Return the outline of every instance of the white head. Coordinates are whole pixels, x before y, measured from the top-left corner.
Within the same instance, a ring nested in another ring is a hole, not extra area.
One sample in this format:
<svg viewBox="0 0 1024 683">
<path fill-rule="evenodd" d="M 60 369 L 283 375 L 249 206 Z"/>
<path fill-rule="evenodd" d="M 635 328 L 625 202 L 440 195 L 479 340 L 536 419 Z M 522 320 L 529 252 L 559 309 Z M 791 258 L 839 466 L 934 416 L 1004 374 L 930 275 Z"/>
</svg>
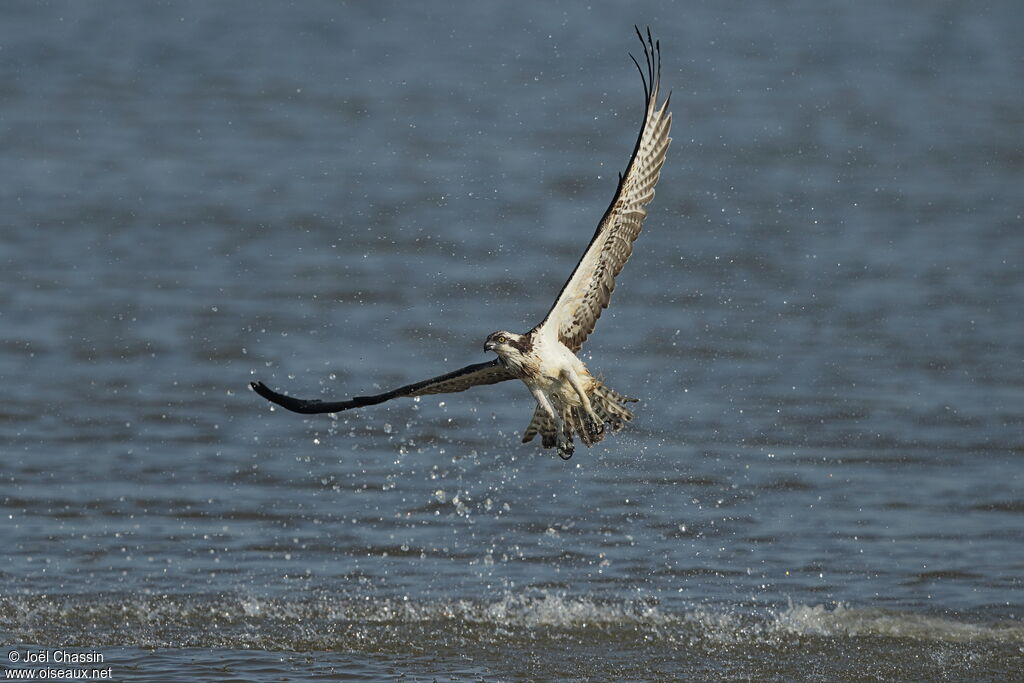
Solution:
<svg viewBox="0 0 1024 683">
<path fill-rule="evenodd" d="M 532 344 L 528 336 L 502 330 L 490 334 L 485 341 L 484 351 L 494 351 L 504 361 L 513 363 L 521 366 L 526 360 L 525 356 L 532 349 Z"/>
</svg>

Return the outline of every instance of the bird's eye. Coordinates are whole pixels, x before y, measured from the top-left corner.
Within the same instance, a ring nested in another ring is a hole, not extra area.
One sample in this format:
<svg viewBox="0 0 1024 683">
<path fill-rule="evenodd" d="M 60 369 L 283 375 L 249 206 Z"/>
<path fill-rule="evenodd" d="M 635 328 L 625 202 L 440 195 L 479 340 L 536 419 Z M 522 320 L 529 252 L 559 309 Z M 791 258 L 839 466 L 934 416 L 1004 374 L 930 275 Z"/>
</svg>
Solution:
<svg viewBox="0 0 1024 683">
<path fill-rule="evenodd" d="M 507 342 L 507 338 L 503 335 L 502 335 L 497 338 L 498 343 L 503 343 Z"/>
</svg>

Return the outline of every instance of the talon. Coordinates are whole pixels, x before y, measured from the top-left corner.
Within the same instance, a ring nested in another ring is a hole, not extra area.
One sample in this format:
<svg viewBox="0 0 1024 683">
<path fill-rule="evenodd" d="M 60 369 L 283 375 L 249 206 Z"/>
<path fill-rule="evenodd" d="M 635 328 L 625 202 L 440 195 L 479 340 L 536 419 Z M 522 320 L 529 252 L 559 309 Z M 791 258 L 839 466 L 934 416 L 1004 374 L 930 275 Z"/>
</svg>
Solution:
<svg viewBox="0 0 1024 683">
<path fill-rule="evenodd" d="M 558 445 L 558 454 L 561 459 L 565 460 L 569 460 L 572 456 L 574 452 L 574 443 L 570 441 L 571 442 L 563 443 Z"/>
</svg>

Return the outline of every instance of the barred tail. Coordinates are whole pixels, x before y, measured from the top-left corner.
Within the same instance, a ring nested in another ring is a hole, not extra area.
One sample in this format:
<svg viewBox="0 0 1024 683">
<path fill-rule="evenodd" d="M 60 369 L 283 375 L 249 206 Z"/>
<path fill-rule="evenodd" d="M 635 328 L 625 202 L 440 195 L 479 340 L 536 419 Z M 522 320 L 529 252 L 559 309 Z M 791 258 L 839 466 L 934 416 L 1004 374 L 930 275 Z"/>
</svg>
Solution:
<svg viewBox="0 0 1024 683">
<path fill-rule="evenodd" d="M 601 423 L 595 425 L 580 406 L 558 406 L 566 438 L 571 442 L 575 434 L 588 447 L 603 440 L 606 432 L 605 425 L 614 432 L 620 431 L 634 415 L 624 404 L 639 400 L 618 393 L 595 380 L 587 395 L 593 408 Z M 537 434 L 541 435 L 543 448 L 555 448 L 559 440 L 554 420 L 538 405 L 522 439 L 523 443 L 531 441 Z"/>
<path fill-rule="evenodd" d="M 626 403 L 637 402 L 638 399 L 622 395 L 599 382 L 595 381 L 588 395 L 591 401 L 592 407 L 603 422 L 610 427 L 613 432 L 618 432 L 624 427 L 626 422 L 633 420 L 633 414 L 625 405 Z"/>
</svg>

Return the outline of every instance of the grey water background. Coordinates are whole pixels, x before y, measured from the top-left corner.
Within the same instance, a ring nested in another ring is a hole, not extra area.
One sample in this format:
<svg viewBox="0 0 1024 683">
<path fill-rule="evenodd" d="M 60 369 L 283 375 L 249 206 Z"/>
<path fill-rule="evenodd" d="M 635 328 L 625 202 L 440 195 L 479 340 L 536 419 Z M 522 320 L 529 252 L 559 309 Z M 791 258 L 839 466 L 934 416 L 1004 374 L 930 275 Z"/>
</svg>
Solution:
<svg viewBox="0 0 1024 683">
<path fill-rule="evenodd" d="M 0 655 L 34 648 L 97 649 L 118 680 L 506 679 L 1019 680 L 1024 660 L 1024 321 L 1024 54 L 1019 3 L 791 1 L 779 3 L 490 4 L 486 3 L 5 3 L 0 10 L 0 380 Z M 631 150 L 642 108 L 640 83 L 626 52 L 638 50 L 632 24 L 649 24 L 662 43 L 665 86 L 673 90 L 674 142 L 645 229 L 584 358 L 616 390 L 642 398 L 630 429 L 566 462 L 518 440 L 533 410 L 525 388 L 515 383 L 309 419 L 272 408 L 246 388 L 254 378 L 299 396 L 347 397 L 410 382 L 484 359 L 482 339 L 495 328 L 528 329 L 542 317 L 593 231 Z"/>
</svg>

